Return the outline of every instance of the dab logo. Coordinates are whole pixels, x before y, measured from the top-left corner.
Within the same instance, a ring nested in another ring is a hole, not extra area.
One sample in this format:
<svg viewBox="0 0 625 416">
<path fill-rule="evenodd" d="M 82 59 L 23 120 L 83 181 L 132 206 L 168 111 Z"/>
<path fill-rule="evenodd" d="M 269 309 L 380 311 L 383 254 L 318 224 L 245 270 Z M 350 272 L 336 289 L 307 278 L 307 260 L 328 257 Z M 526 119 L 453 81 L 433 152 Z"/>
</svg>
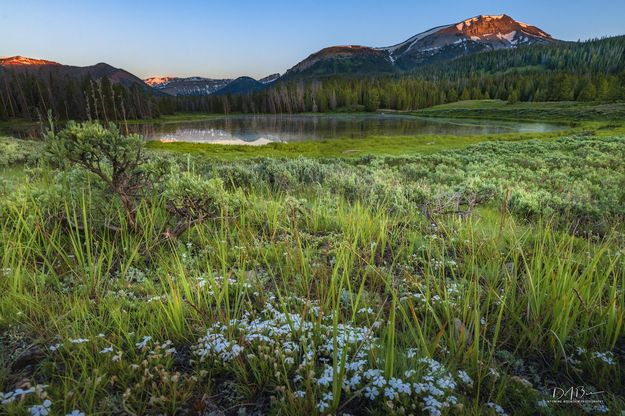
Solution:
<svg viewBox="0 0 625 416">
<path fill-rule="evenodd" d="M 602 403 L 602 400 L 598 399 L 600 394 L 604 393 L 604 391 L 592 392 L 587 391 L 584 386 L 576 386 L 567 388 L 555 387 L 552 391 L 552 398 L 551 402 L 556 403 Z"/>
</svg>

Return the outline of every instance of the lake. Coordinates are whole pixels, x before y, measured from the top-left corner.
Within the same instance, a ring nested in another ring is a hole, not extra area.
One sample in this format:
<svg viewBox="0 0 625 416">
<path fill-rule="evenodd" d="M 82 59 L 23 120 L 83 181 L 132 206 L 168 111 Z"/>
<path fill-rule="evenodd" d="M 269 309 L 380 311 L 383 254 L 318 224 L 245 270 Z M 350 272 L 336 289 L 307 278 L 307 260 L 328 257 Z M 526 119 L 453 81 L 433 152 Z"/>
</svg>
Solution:
<svg viewBox="0 0 625 416">
<path fill-rule="evenodd" d="M 148 140 L 155 140 L 167 142 L 179 142 L 261 145 L 273 142 L 285 142 L 339 138 L 364 138 L 378 136 L 451 135 L 461 136 L 516 133 L 540 133 L 564 129 L 561 125 L 536 122 L 513 122 L 482 120 L 430 118 L 395 114 L 379 113 L 375 114 L 325 115 L 254 115 L 208 116 L 205 120 L 173 122 L 129 124 L 128 128 L 132 132 L 141 134 Z M 5 129 L 4 133 L 18 137 L 41 136 L 41 126 L 30 126 Z"/>
<path fill-rule="evenodd" d="M 262 145 L 271 142 L 285 142 L 339 138 L 365 138 L 375 136 L 451 135 L 478 135 L 533 132 L 538 133 L 560 130 L 564 127 L 554 124 L 530 122 L 511 122 L 430 118 L 380 113 L 380 114 L 346 115 L 239 115 L 223 117 L 216 117 L 200 121 L 145 124 L 129 126 L 133 131 L 142 134 L 149 140 L 172 142 L 176 141 L 202 143 Z"/>
</svg>

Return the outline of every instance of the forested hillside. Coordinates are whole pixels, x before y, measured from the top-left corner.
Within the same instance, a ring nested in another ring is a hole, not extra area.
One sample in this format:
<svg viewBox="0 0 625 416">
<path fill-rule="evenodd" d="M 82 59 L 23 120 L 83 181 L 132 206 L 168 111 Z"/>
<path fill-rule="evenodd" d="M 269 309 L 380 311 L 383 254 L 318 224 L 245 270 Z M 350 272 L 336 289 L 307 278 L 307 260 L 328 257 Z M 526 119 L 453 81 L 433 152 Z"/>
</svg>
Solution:
<svg viewBox="0 0 625 416">
<path fill-rule="evenodd" d="M 287 113 L 341 111 L 374 111 L 381 108 L 396 110 L 414 110 L 461 100 L 480 99 L 499 99 L 513 103 L 519 101 L 590 101 L 611 102 L 625 100 L 625 36 L 582 42 L 563 42 L 547 45 L 535 45 L 471 55 L 451 61 L 428 65 L 406 74 L 377 74 L 323 77 L 315 79 L 307 78 L 289 78 L 277 82 L 268 88 L 256 88 L 252 91 L 236 88 L 221 94 L 198 97 L 166 97 L 135 84 L 126 85 L 110 81 L 105 75 L 97 80 L 90 77 L 78 78 L 53 73 L 38 73 L 14 71 L 0 67 L 0 119 L 21 118 L 38 119 L 50 109 L 57 119 L 86 119 L 117 120 L 153 118 L 174 112 L 247 113 Z"/>
<path fill-rule="evenodd" d="M 284 113 L 345 110 L 350 111 L 372 111 L 382 108 L 398 110 L 412 110 L 460 100 L 496 98 L 511 101 L 616 101 L 625 99 L 625 36 L 584 42 L 541 45 L 477 54 L 452 61 L 425 66 L 410 74 L 355 77 L 336 76 L 312 80 L 302 79 L 279 83 L 269 89 L 244 96 L 202 97 L 191 99 L 177 99 L 175 106 L 178 111 L 239 112 L 253 112 Z"/>
<path fill-rule="evenodd" d="M 106 75 L 98 79 L 87 76 L 83 78 L 55 73 L 51 71 L 44 73 L 16 71 L 0 67 L 0 120 L 19 118 L 37 120 L 45 116 L 50 109 L 57 119 L 76 119 L 80 120 L 97 119 L 105 121 L 112 120 L 139 119 L 158 117 L 168 103 L 160 99 L 137 83 L 127 85 L 112 82 Z"/>
</svg>

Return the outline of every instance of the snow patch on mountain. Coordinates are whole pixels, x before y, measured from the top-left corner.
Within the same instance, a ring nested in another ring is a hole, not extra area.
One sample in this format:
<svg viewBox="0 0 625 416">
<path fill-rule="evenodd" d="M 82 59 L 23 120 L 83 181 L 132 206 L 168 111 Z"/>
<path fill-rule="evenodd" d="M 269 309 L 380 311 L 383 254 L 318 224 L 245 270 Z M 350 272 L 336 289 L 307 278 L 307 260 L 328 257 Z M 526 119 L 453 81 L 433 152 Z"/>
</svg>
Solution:
<svg viewBox="0 0 625 416">
<path fill-rule="evenodd" d="M 407 45 L 409 45 L 406 51 L 410 50 L 416 43 L 425 38 L 436 33 L 440 30 L 449 27 L 449 25 L 445 25 L 443 26 L 439 26 L 431 29 L 427 31 L 416 35 L 401 43 L 388 47 L 381 47 L 375 49 L 386 51 L 392 53 L 399 49 L 403 48 Z"/>
</svg>

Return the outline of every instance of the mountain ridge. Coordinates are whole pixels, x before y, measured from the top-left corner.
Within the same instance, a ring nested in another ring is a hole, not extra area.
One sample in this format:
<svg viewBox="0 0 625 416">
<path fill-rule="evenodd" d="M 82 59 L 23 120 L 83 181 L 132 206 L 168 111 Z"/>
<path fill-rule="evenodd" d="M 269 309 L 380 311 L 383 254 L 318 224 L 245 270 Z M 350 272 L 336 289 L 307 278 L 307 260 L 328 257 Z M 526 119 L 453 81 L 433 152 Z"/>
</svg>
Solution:
<svg viewBox="0 0 625 416">
<path fill-rule="evenodd" d="M 412 70 L 423 64 L 439 60 L 451 60 L 470 54 L 493 50 L 508 49 L 526 45 L 545 44 L 558 41 L 542 29 L 520 22 L 505 14 L 499 15 L 480 15 L 455 23 L 435 27 L 415 35 L 400 43 L 386 47 L 374 47 L 354 45 L 328 47 L 310 55 L 287 71 L 284 78 L 291 78 L 297 76 L 324 76 L 344 73 L 353 74 L 366 73 L 403 72 Z"/>
<path fill-rule="evenodd" d="M 186 77 L 157 76 L 144 79 L 143 81 L 148 85 L 168 95 L 175 96 L 200 96 L 209 95 L 221 89 L 230 83 L 233 79 L 218 79 L 199 77 L 200 76 Z"/>
<path fill-rule="evenodd" d="M 159 76 L 142 79 L 122 69 L 103 63 L 85 67 L 66 65 L 51 61 L 20 56 L 0 58 L 0 68 L 16 71 L 45 74 L 54 71 L 62 75 L 78 77 L 90 76 L 97 79 L 107 76 L 113 82 L 128 86 L 136 84 L 153 93 L 174 96 L 204 96 L 214 94 L 244 94 L 258 90 L 278 82 L 300 77 L 309 78 L 320 78 L 335 75 L 391 74 L 410 72 L 421 66 L 441 61 L 451 61 L 460 57 L 482 52 L 515 48 L 523 46 L 560 42 L 540 28 L 516 20 L 506 14 L 496 15 L 480 15 L 455 23 L 435 27 L 415 35 L 402 42 L 386 47 L 375 47 L 356 45 L 332 46 L 324 48 L 312 54 L 289 69 L 284 75 L 276 74 L 257 80 L 250 77 L 240 77 L 236 79 L 218 79 L 199 77 L 185 77 Z"/>
<path fill-rule="evenodd" d="M 105 77 L 109 78 L 113 83 L 118 83 L 126 87 L 129 87 L 135 84 L 145 90 L 152 91 L 153 89 L 142 81 L 140 78 L 129 72 L 123 69 L 115 67 L 109 64 L 101 62 L 94 65 L 86 66 L 77 66 L 61 64 L 57 62 L 20 56 L 13 56 L 15 57 L 0 58 L 0 67 L 8 71 L 13 71 L 19 73 L 28 73 L 34 75 L 47 76 L 53 73 L 64 76 L 80 79 L 90 76 L 95 79 L 99 79 Z"/>
<path fill-rule="evenodd" d="M 268 86 L 280 78 L 280 73 L 275 73 L 257 80 L 251 77 L 244 76 L 234 79 L 220 79 L 206 78 L 197 76 L 184 78 L 180 77 L 161 76 L 150 77 L 142 80 L 148 85 L 169 95 L 176 96 L 204 96 L 219 93 L 225 89 L 226 93 L 229 91 L 243 91 L 245 86 L 249 87 L 250 91 L 259 89 L 262 87 L 255 83 L 259 83 L 263 86 Z M 232 87 L 230 84 L 237 82 Z"/>
</svg>

